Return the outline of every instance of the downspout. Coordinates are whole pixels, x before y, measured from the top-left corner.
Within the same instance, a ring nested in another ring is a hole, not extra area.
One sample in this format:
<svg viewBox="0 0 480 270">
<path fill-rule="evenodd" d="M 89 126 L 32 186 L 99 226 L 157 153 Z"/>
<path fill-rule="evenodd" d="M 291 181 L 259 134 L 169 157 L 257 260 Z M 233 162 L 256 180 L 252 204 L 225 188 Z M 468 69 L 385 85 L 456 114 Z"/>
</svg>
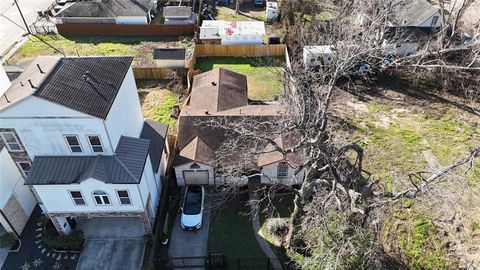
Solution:
<svg viewBox="0 0 480 270">
<path fill-rule="evenodd" d="M 112 155 L 116 154 L 115 153 L 115 148 L 114 150 L 113 146 L 110 136 L 106 127 L 105 120 L 102 120 L 102 123 L 104 127 L 106 135 L 107 135 L 107 138 L 110 146 L 112 150 Z"/>
</svg>

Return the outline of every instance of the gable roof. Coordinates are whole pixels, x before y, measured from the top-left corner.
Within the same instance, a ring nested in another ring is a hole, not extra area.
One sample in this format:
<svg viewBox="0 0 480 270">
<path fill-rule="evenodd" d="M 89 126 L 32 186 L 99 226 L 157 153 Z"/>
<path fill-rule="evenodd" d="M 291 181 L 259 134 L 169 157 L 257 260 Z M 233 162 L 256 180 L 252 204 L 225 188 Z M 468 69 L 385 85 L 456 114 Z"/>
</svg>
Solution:
<svg viewBox="0 0 480 270">
<path fill-rule="evenodd" d="M 418 26 L 434 15 L 439 12 L 439 9 L 435 7 L 431 4 L 425 0 L 401 0 L 398 4 L 394 9 L 395 15 L 395 26 Z"/>
<path fill-rule="evenodd" d="M 149 154 L 154 172 L 158 172 L 166 141 L 167 137 L 168 128 L 168 124 L 162 123 L 155 121 L 147 119 L 144 123 L 140 137 L 146 139 L 150 140 Z"/>
<path fill-rule="evenodd" d="M 57 64 L 60 58 L 55 56 L 39 56 L 32 61 L 28 66 L 16 79 L 12 81 L 10 86 L 0 97 L 0 110 L 4 109 L 29 96 L 33 94 L 43 82 L 48 75 L 54 68 Z M 33 85 L 34 87 L 30 86 Z"/>
<path fill-rule="evenodd" d="M 191 95 L 189 106 L 194 109 L 199 109 L 213 113 L 239 107 L 248 105 L 247 82 L 246 76 L 223 68 L 215 68 L 213 70 L 196 75 L 193 80 Z"/>
<path fill-rule="evenodd" d="M 148 0 L 94 0 L 92 1 L 86 1 L 76 2 L 67 6 L 61 10 L 59 12 L 55 17 L 100 17 L 98 18 L 125 16 L 146 16 L 150 9 Z"/>
<path fill-rule="evenodd" d="M 211 147 L 206 144 L 202 139 L 197 136 L 192 140 L 180 151 L 179 156 L 176 160 L 175 165 L 176 166 L 190 162 L 194 161 L 210 165 L 214 162 L 215 156 L 214 152 Z"/>
<path fill-rule="evenodd" d="M 69 57 L 59 59 L 56 65 L 51 71 L 37 90 L 32 95 L 99 118 L 106 119 L 107 116 L 133 60 L 133 57 Z"/>
<path fill-rule="evenodd" d="M 99 155 L 95 156 L 36 156 L 33 161 L 32 166 L 25 181 L 26 185 L 42 185 L 65 184 L 79 183 L 90 178 L 93 178 L 106 183 L 127 184 L 138 184 L 141 180 L 150 142 L 147 140 L 123 136 L 121 137 L 114 155 L 110 156 Z"/>
</svg>

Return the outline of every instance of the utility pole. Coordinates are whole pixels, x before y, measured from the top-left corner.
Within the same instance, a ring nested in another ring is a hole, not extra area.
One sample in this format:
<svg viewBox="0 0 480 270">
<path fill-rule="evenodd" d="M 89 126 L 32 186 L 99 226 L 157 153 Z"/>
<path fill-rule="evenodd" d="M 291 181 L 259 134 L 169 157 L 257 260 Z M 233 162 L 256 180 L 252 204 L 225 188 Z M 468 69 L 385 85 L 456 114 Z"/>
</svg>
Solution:
<svg viewBox="0 0 480 270">
<path fill-rule="evenodd" d="M 25 25 L 26 29 L 28 33 L 29 34 L 33 34 L 30 31 L 30 29 L 27 23 L 19 6 L 17 0 L 14 0 L 15 3 L 18 10 Z"/>
</svg>

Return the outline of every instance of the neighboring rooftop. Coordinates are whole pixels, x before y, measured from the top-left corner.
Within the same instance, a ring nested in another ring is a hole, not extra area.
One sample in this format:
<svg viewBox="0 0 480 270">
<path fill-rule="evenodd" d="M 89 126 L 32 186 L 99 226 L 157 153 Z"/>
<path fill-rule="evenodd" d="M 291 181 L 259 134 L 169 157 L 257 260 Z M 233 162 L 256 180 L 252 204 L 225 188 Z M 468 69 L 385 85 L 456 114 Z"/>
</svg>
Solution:
<svg viewBox="0 0 480 270">
<path fill-rule="evenodd" d="M 126 184 L 138 184 L 141 180 L 150 144 L 150 140 L 122 136 L 118 144 L 114 155 L 108 156 L 101 155 L 93 156 L 36 156 L 33 161 L 32 165 L 25 183 L 29 185 L 64 184 L 78 183 L 91 178 L 107 183 Z"/>
<path fill-rule="evenodd" d="M 186 51 L 185 48 L 155 48 L 153 54 L 153 59 L 156 60 L 185 60 Z"/>
<path fill-rule="evenodd" d="M 146 16 L 150 8 L 148 0 L 95 0 L 91 1 L 76 2 L 71 4 L 67 4 L 55 17 L 95 17 L 99 18 L 125 16 Z"/>
<path fill-rule="evenodd" d="M 179 18 L 177 19 L 184 18 L 188 18 L 190 17 L 192 12 L 191 7 L 185 6 L 167 6 L 163 7 L 163 16 L 167 18 Z"/>
<path fill-rule="evenodd" d="M 235 21 L 213 20 L 204 20 L 200 29 L 199 39 L 219 39 L 223 37 L 242 36 L 250 36 L 265 35 L 265 25 L 263 21 Z"/>
<path fill-rule="evenodd" d="M 144 125 L 140 136 L 141 138 L 150 140 L 149 154 L 154 172 L 158 172 L 160 163 L 166 143 L 168 130 L 168 124 L 162 123 L 148 119 L 144 123 Z"/>
<path fill-rule="evenodd" d="M 406 0 L 400 2 L 395 8 L 395 17 L 394 26 L 418 26 L 424 22 L 435 14 L 439 12 L 439 9 L 431 4 L 425 0 Z"/>
</svg>

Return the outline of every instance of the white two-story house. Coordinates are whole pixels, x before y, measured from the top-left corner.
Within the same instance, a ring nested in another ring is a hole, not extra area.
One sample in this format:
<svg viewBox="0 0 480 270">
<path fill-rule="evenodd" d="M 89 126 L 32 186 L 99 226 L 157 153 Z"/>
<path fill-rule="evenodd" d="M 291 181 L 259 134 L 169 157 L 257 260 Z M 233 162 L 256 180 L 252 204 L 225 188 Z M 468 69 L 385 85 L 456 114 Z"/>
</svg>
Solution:
<svg viewBox="0 0 480 270">
<path fill-rule="evenodd" d="M 0 134 L 11 155 L 31 162 L 25 183 L 31 187 L 44 213 L 48 215 L 59 232 L 68 235 L 75 220 L 121 217 L 136 219 L 142 224 L 144 233 L 151 233 L 154 219 L 160 197 L 162 185 L 160 176 L 165 173 L 168 151 L 165 138 L 167 130 L 166 125 L 150 121 L 144 121 L 131 66 L 133 57 L 38 57 L 31 64 L 11 85 L 0 98 Z"/>
</svg>

